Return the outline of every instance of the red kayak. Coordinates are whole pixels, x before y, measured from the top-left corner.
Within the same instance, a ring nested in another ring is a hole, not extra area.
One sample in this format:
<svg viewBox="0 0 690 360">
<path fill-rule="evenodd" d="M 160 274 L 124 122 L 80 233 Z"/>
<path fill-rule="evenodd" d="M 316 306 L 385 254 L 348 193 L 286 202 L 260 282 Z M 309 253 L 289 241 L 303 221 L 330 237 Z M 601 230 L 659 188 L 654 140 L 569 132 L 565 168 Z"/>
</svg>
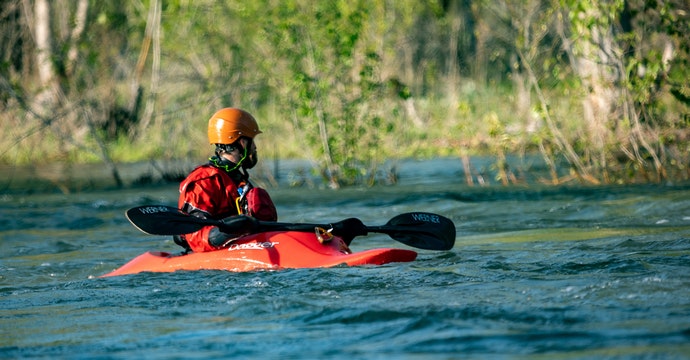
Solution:
<svg viewBox="0 0 690 360">
<path fill-rule="evenodd" d="M 416 259 L 417 253 L 411 250 L 388 248 L 381 248 L 352 253 L 343 240 L 335 236 L 326 242 L 321 243 L 314 232 L 282 231 L 273 231 L 244 236 L 226 248 L 210 252 L 175 255 L 165 252 L 146 252 L 114 271 L 101 277 L 115 276 L 145 272 L 172 272 L 180 270 L 221 270 L 237 272 L 260 270 L 271 270 L 295 268 L 321 268 L 342 265 L 354 266 L 367 265 L 380 265 L 393 262 L 410 262 Z"/>
</svg>

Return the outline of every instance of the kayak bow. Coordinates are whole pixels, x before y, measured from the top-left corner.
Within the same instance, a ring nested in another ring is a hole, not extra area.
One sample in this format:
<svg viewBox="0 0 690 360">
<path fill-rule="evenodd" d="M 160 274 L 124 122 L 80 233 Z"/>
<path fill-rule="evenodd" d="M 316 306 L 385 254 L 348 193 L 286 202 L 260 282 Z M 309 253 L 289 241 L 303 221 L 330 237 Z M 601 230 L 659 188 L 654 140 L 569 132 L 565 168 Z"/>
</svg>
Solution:
<svg viewBox="0 0 690 360">
<path fill-rule="evenodd" d="M 165 252 L 146 252 L 119 268 L 101 277 L 105 277 L 150 272 L 172 272 L 180 270 L 221 270 L 237 272 L 260 270 L 271 270 L 295 268 L 322 268 L 343 265 L 353 266 L 368 265 L 380 265 L 393 262 L 409 262 L 416 259 L 417 253 L 411 250 L 388 248 L 371 249 L 353 253 L 341 238 L 333 236 L 329 241 L 321 243 L 314 232 L 274 231 L 247 235 L 233 242 L 229 247 L 210 252 L 192 253 L 181 255 L 175 255 Z"/>
</svg>

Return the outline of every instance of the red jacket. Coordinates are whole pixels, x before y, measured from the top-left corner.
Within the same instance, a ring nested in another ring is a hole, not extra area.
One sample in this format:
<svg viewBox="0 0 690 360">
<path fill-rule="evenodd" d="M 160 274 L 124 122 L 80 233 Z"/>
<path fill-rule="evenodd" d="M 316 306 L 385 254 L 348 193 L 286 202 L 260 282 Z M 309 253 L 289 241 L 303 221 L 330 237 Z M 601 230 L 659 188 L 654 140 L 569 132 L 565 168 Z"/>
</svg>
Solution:
<svg viewBox="0 0 690 360">
<path fill-rule="evenodd" d="M 231 216 L 247 212 L 242 210 L 243 206 L 237 203 L 240 196 L 239 188 L 244 189 L 245 182 L 236 183 L 227 172 L 209 164 L 195 168 L 180 185 L 180 194 L 178 207 L 184 211 L 196 216 L 219 220 Z M 182 236 L 193 252 L 200 252 L 216 250 L 216 248 L 209 243 L 208 238 L 209 233 L 213 227 L 207 226 L 196 232 Z M 272 214 L 266 217 L 254 215 L 257 211 L 248 210 L 248 214 L 264 220 L 277 220 L 274 206 L 267 193 L 262 189 L 265 196 L 256 204 L 252 204 L 250 199 L 249 209 L 261 207 L 265 209 L 260 213 L 265 213 L 267 207 Z M 178 244 L 183 245 L 176 240 Z"/>
</svg>

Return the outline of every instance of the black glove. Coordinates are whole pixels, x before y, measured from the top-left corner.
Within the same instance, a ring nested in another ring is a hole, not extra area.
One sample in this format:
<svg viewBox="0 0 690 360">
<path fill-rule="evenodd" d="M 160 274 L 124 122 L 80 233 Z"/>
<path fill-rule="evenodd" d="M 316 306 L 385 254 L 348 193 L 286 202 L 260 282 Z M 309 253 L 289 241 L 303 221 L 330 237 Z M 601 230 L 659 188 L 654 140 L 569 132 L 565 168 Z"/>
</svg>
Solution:
<svg viewBox="0 0 690 360">
<path fill-rule="evenodd" d="M 220 221 L 224 224 L 218 226 L 219 230 L 226 233 L 242 235 L 258 232 L 259 228 L 259 222 L 256 218 L 244 215 L 238 215 L 236 216 L 230 216 Z"/>
<path fill-rule="evenodd" d="M 221 220 L 222 223 L 212 229 L 209 233 L 208 238 L 209 244 L 216 247 L 221 247 L 227 244 L 229 239 L 237 238 L 244 235 L 258 232 L 259 225 L 258 220 L 252 217 L 243 215 L 239 215 L 237 216 L 232 216 Z"/>
<path fill-rule="evenodd" d="M 354 237 L 367 235 L 368 233 L 367 227 L 363 224 L 361 220 L 356 218 L 349 218 L 342 221 L 332 224 L 333 228 L 332 233 L 333 235 L 341 237 L 345 242 L 349 246 L 352 241 Z"/>
</svg>

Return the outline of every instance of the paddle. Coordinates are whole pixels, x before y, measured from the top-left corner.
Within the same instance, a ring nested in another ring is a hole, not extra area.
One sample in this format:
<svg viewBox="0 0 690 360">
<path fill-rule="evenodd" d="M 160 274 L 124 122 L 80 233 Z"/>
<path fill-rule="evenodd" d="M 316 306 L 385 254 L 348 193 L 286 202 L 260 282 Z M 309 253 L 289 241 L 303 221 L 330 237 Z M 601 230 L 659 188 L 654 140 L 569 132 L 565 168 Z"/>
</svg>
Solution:
<svg viewBox="0 0 690 360">
<path fill-rule="evenodd" d="M 366 226 L 358 219 L 352 218 L 329 224 L 305 224 L 262 221 L 246 216 L 240 216 L 232 217 L 223 221 L 199 218 L 188 214 L 174 207 L 159 205 L 147 205 L 129 209 L 126 213 L 128 220 L 137 228 L 145 233 L 155 235 L 179 235 L 195 232 L 206 226 L 217 226 L 222 232 L 241 235 L 267 231 L 294 231 L 313 232 L 316 227 L 331 229 L 334 235 L 351 237 L 365 235 L 369 232 L 382 233 L 388 234 L 392 238 L 404 244 L 421 249 L 434 250 L 448 250 L 454 247 L 456 232 L 454 223 L 449 219 L 440 215 L 423 212 L 406 213 L 395 216 L 382 226 Z"/>
</svg>

